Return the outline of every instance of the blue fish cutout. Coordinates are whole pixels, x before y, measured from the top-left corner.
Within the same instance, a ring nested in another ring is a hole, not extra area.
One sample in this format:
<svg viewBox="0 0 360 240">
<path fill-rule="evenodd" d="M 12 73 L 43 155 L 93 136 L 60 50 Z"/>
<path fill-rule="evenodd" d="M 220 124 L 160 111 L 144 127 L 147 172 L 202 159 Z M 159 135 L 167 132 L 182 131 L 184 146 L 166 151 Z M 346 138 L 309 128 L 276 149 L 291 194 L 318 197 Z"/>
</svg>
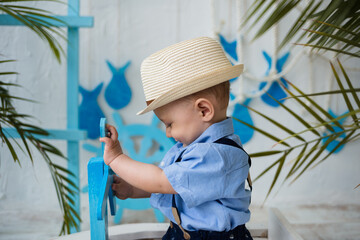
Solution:
<svg viewBox="0 0 360 240">
<path fill-rule="evenodd" d="M 97 99 L 103 87 L 103 83 L 100 83 L 93 91 L 89 91 L 80 86 L 79 87 L 79 91 L 82 95 L 83 99 L 79 107 L 79 128 L 87 131 L 88 135 L 88 138 L 92 139 L 96 139 L 100 136 L 99 129 L 99 124 L 100 118 L 105 117 L 97 102 Z"/>
<path fill-rule="evenodd" d="M 254 125 L 254 124 L 250 115 L 249 111 L 250 110 L 244 106 L 248 106 L 251 100 L 250 98 L 247 98 L 244 102 L 243 104 L 235 104 L 234 110 L 232 116 L 249 124 L 250 125 Z M 238 136 L 239 134 L 242 144 L 243 144 L 247 143 L 252 137 L 254 133 L 253 129 L 234 119 L 233 120 L 234 131 Z"/>
<path fill-rule="evenodd" d="M 329 152 L 333 151 L 341 141 L 342 140 L 346 137 L 346 133 L 342 133 L 339 137 L 328 144 L 326 148 Z M 328 135 L 335 132 L 335 133 L 343 131 L 344 130 L 337 126 L 333 123 L 331 125 L 334 130 L 334 132 L 327 130 L 326 131 L 323 135 L 324 136 Z M 344 146 L 344 144 L 341 144 L 334 152 L 335 153 L 339 153 L 337 152 L 341 151 Z M 336 118 L 340 116 L 340 115 L 338 116 L 332 112 L 333 111 L 329 109 L 329 114 L 334 118 Z M 330 137 L 326 137 L 322 139 L 322 143 L 324 144 L 329 138 Z M 345 118 L 342 119 L 337 121 L 341 124 L 347 119 Z M 344 114 L 345 114 L 349 112 L 345 112 Z"/>
<path fill-rule="evenodd" d="M 260 83 L 259 88 L 260 90 L 264 88 L 267 84 L 271 84 L 269 90 L 268 88 L 267 93 L 277 100 L 282 103 L 285 101 L 284 99 L 287 95 L 278 82 L 279 81 L 273 81 L 272 83 L 268 82 L 264 82 Z M 290 52 L 288 52 L 276 61 L 276 69 L 278 73 L 282 71 L 282 69 L 290 54 Z M 269 105 L 274 107 L 278 107 L 280 105 L 265 93 L 261 96 L 262 100 Z M 272 66 L 272 58 L 264 51 L 262 52 L 268 64 L 268 68 L 265 75 L 268 76 Z M 280 78 L 280 80 L 284 85 L 287 89 L 288 85 L 284 78 L 282 78 Z"/>
<path fill-rule="evenodd" d="M 236 61 L 238 61 L 238 58 L 236 50 L 237 42 L 235 39 L 233 42 L 229 42 L 220 34 L 218 34 L 219 36 L 220 43 L 222 46 L 225 52 L 232 58 Z"/>
<path fill-rule="evenodd" d="M 106 61 L 113 75 L 111 80 L 105 91 L 105 99 L 110 107 L 116 110 L 118 110 L 128 105 L 131 99 L 132 95 L 131 89 L 130 88 L 125 77 L 125 72 L 126 70 L 129 66 L 131 62 L 129 61 L 123 66 L 121 68 L 117 69 L 108 61 Z"/>
</svg>

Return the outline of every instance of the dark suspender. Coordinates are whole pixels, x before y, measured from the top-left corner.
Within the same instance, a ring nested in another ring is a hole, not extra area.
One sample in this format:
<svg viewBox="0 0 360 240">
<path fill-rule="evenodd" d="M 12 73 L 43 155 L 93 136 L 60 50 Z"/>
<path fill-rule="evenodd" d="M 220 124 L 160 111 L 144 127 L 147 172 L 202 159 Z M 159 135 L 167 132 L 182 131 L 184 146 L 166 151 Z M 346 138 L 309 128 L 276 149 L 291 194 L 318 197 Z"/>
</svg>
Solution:
<svg viewBox="0 0 360 240">
<path fill-rule="evenodd" d="M 172 212 L 174 216 L 176 222 L 183 232 L 184 234 L 184 238 L 186 239 L 190 239 L 190 235 L 182 228 L 181 224 L 181 220 L 180 215 L 177 209 L 175 200 L 175 196 L 173 193 L 172 200 Z M 251 165 L 251 159 L 250 157 L 242 147 L 234 141 L 228 138 L 224 137 L 223 137 L 214 142 L 215 143 L 227 145 L 235 147 L 240 149 L 243 150 L 248 157 L 248 162 L 250 168 Z M 250 173 L 249 172 L 247 179 L 248 184 L 249 186 L 251 192 L 252 190 L 252 181 L 251 183 Z M 175 162 L 179 162 L 182 160 L 182 156 L 184 152 L 184 151 L 180 153 L 180 154 Z"/>
<path fill-rule="evenodd" d="M 250 168 L 251 164 L 251 159 L 250 157 L 242 147 L 234 141 L 228 138 L 224 138 L 226 137 L 222 138 L 221 138 L 214 142 L 215 143 L 223 144 L 228 145 L 239 148 L 245 152 L 248 157 L 248 163 Z"/>
</svg>

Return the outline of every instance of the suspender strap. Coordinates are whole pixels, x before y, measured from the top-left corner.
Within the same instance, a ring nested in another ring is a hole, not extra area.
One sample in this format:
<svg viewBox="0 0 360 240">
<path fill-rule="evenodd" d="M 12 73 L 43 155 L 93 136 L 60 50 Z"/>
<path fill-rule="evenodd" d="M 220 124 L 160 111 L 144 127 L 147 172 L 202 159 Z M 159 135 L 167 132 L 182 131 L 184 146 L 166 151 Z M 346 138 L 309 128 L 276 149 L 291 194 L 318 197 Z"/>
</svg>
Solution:
<svg viewBox="0 0 360 240">
<path fill-rule="evenodd" d="M 175 197 L 174 193 L 172 196 L 172 211 L 175 221 L 179 227 L 182 231 L 185 239 L 190 239 L 190 235 L 186 231 L 181 225 L 181 220 L 180 215 L 176 206 Z M 182 158 L 183 153 L 184 151 L 180 153 L 180 154 L 175 162 L 180 162 Z"/>
<path fill-rule="evenodd" d="M 251 166 L 251 159 L 250 157 L 244 149 L 238 144 L 234 141 L 228 138 L 223 137 L 214 142 L 215 143 L 223 144 L 228 145 L 239 148 L 240 149 L 244 151 L 244 152 L 248 157 L 248 163 L 250 168 Z M 247 181 L 250 189 L 252 192 L 252 183 L 251 179 L 250 172 L 248 172 Z"/>
<path fill-rule="evenodd" d="M 234 141 L 228 138 L 221 138 L 216 141 L 213 143 L 225 144 L 223 145 L 228 145 L 239 148 L 245 152 L 248 157 L 248 163 L 250 168 L 251 164 L 251 159 L 250 157 L 242 147 Z"/>
<path fill-rule="evenodd" d="M 174 217 L 175 221 L 181 230 L 182 230 L 184 238 L 185 239 L 187 240 L 190 239 L 190 234 L 187 232 L 186 231 L 181 225 L 181 220 L 180 215 L 176 206 L 175 200 L 175 196 L 173 193 L 172 200 L 172 213 Z"/>
<path fill-rule="evenodd" d="M 174 193 L 172 196 L 172 212 L 175 220 L 177 224 L 183 232 L 185 240 L 186 239 L 190 239 L 190 235 L 186 231 L 181 225 L 181 220 L 180 215 L 176 206 L 175 197 Z M 242 147 L 234 141 L 225 137 L 223 137 L 214 142 L 215 143 L 233 146 L 234 147 L 236 147 L 244 151 L 248 157 L 248 162 L 250 168 L 251 165 L 251 159 L 250 157 Z M 247 180 L 249 186 L 251 191 L 252 191 L 252 183 L 250 175 L 250 173 L 248 173 Z M 175 162 L 179 162 L 182 160 L 182 156 L 184 152 L 184 151 L 180 153 L 180 154 Z"/>
</svg>

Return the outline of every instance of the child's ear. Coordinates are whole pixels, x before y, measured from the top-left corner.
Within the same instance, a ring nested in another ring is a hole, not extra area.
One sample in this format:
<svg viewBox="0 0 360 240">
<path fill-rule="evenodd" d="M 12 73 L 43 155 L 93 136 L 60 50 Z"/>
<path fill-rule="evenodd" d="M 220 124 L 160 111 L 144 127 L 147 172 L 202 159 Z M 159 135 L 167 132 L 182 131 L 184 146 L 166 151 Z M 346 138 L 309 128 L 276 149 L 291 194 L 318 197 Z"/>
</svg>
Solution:
<svg viewBox="0 0 360 240">
<path fill-rule="evenodd" d="M 215 114 L 215 110 L 213 104 L 208 99 L 204 98 L 200 98 L 195 101 L 195 107 L 203 121 L 208 122 L 212 120 Z"/>
</svg>

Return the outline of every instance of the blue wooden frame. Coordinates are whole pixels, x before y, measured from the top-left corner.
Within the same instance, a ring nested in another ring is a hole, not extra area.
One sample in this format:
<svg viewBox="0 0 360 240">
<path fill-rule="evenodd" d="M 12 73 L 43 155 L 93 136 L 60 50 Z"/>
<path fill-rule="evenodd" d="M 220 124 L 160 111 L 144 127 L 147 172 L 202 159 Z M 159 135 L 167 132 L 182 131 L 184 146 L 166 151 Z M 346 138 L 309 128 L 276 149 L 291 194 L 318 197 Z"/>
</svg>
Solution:
<svg viewBox="0 0 360 240">
<path fill-rule="evenodd" d="M 88 175 L 89 193 L 88 191 L 89 199 L 90 226 L 91 240 L 108 240 L 108 216 L 107 211 L 104 211 L 104 214 L 101 220 L 97 218 L 97 207 L 99 202 L 107 204 L 106 203 L 100 194 L 102 184 L 102 180 L 104 175 L 104 161 L 102 157 L 95 157 L 90 159 L 88 163 Z"/>
<path fill-rule="evenodd" d="M 63 22 L 56 21 L 54 20 L 41 17 L 36 17 L 40 20 L 43 19 L 50 23 L 51 25 L 59 27 L 78 27 L 76 28 L 83 27 L 92 27 L 93 25 L 93 17 L 89 17 L 71 16 L 52 16 L 54 17 L 62 21 Z M 19 26 L 23 25 L 23 23 L 9 15 L 4 14 L 0 14 L 0 25 L 13 26 Z"/>
<path fill-rule="evenodd" d="M 79 162 L 79 141 L 86 139 L 86 131 L 79 130 L 78 121 L 78 108 L 79 104 L 78 100 L 79 78 L 79 27 L 93 27 L 94 17 L 83 17 L 79 16 L 80 5 L 79 0 L 68 0 L 68 16 L 54 16 L 65 22 L 63 23 L 48 21 L 59 27 L 68 27 L 67 62 L 67 129 L 63 130 L 47 130 L 51 134 L 48 136 L 44 136 L 41 138 L 50 139 L 65 140 L 67 143 L 68 170 L 72 172 L 74 176 L 69 175 L 69 178 L 75 183 L 78 194 L 74 196 L 74 208 L 80 216 L 80 201 Z M 0 25 L 15 26 L 21 26 L 23 24 L 11 16 L 4 14 L 0 14 Z M 8 135 L 14 138 L 19 137 L 15 129 L 5 129 Z M 78 231 L 74 226 L 71 230 L 72 233 Z M 76 221 L 78 225 L 80 231 L 80 221 Z"/>
<path fill-rule="evenodd" d="M 89 204 L 90 222 L 90 226 L 91 240 L 106 240 L 109 238 L 108 233 L 108 223 L 107 202 L 107 198 L 109 201 L 111 215 L 115 215 L 116 211 L 116 200 L 111 188 L 113 182 L 113 178 L 114 172 L 108 167 L 110 166 L 105 165 L 103 157 L 94 157 L 89 160 L 88 165 L 88 174 Z M 106 120 L 105 118 L 101 118 L 100 123 L 100 137 L 107 137 Z M 105 144 L 102 142 L 102 155 L 104 152 Z"/>
</svg>

